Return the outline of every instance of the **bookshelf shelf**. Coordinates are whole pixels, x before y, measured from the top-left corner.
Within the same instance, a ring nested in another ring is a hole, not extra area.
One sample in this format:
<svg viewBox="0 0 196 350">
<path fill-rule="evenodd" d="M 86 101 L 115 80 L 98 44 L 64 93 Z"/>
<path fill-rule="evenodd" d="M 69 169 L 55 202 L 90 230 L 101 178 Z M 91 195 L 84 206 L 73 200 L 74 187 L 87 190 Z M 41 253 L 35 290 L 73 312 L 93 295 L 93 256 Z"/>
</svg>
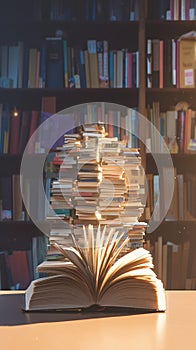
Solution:
<svg viewBox="0 0 196 350">
<path fill-rule="evenodd" d="M 175 166 L 178 170 L 178 173 L 183 173 L 188 170 L 192 173 L 196 173 L 196 153 L 192 153 L 190 154 L 171 154 L 174 168 Z M 157 168 L 154 160 L 151 154 L 147 152 L 146 157 L 146 173 L 157 174 Z M 167 160 L 168 156 L 164 154 L 157 154 L 154 156 L 158 157 L 161 162 L 161 163 L 164 168 L 165 163 Z"/>
<path fill-rule="evenodd" d="M 160 105 L 167 109 L 171 108 L 171 106 L 175 106 L 179 101 L 185 101 L 189 103 L 192 108 L 196 109 L 196 105 L 195 98 L 196 89 L 194 88 L 187 89 L 177 88 L 173 87 L 175 88 L 161 88 L 163 89 L 155 88 L 148 88 L 146 92 L 148 104 L 152 104 L 153 101 L 158 100 L 160 101 Z"/>
<path fill-rule="evenodd" d="M 19 40 L 23 40 L 26 42 L 37 43 L 41 43 L 45 38 L 50 36 L 54 37 L 57 31 L 62 31 L 67 39 L 72 45 L 79 45 L 84 47 L 88 38 L 90 37 L 99 40 L 108 40 L 110 47 L 115 49 L 129 46 L 133 49 L 137 49 L 138 43 L 138 33 L 139 21 L 120 21 L 96 22 L 88 21 L 90 22 L 80 21 L 25 21 L 21 20 L 16 22 L 14 21 L 6 23 L 1 22 L 0 26 L 0 30 L 4 30 L 6 25 L 7 30 L 5 34 L 6 41 L 15 42 Z M 119 31 L 121 34 L 119 37 Z M 130 33 L 132 34 L 130 39 Z"/>
<path fill-rule="evenodd" d="M 164 108 L 165 110 L 170 109 L 172 105 L 173 107 L 180 101 L 185 101 L 189 103 L 191 107 L 192 108 L 196 109 L 196 104 L 195 99 L 196 89 L 194 88 L 178 88 L 172 87 L 174 88 L 150 88 L 146 89 L 146 94 L 148 103 L 151 105 L 153 101 L 157 101 L 157 99 L 160 103 L 161 109 Z"/>
<path fill-rule="evenodd" d="M 22 157 L 22 155 L 18 154 L 0 154 L 0 165 L 1 163 L 0 172 L 0 177 L 7 176 L 14 174 L 18 174 L 20 173 L 20 169 Z M 30 163 L 29 164 L 29 165 L 33 163 L 34 166 L 36 166 L 36 162 L 39 162 L 43 157 L 45 160 L 45 154 L 29 154 L 28 157 L 29 158 L 25 160 Z M 29 175 L 30 176 L 31 176 L 30 172 Z"/>
<path fill-rule="evenodd" d="M 1 163 L 0 172 L 0 177 L 4 176 L 8 176 L 11 174 L 16 173 L 14 174 L 19 174 L 20 170 L 20 166 L 22 157 L 21 155 L 3 154 L 1 154 L 0 157 L 0 165 Z"/>
<path fill-rule="evenodd" d="M 146 23 L 146 33 L 147 37 L 155 37 L 160 38 L 171 37 L 169 38 L 177 37 L 187 32 L 195 29 L 196 20 L 147 20 Z"/>
<path fill-rule="evenodd" d="M 157 93 L 162 94 L 168 93 L 177 94 L 179 93 L 186 94 L 186 93 L 190 95 L 191 94 L 195 94 L 196 92 L 196 88 L 180 88 L 172 87 L 170 88 L 149 88 L 147 89 L 147 93 L 151 93 L 153 94 Z"/>
<path fill-rule="evenodd" d="M 32 240 L 32 237 L 37 237 L 41 235 L 43 235 L 42 234 L 32 222 L 22 221 L 15 221 L 9 220 L 11 221 L 1 221 L 0 224 L 0 250 L 25 250 L 30 249 Z"/>
<path fill-rule="evenodd" d="M 190 220 L 183 221 L 177 220 L 179 221 L 163 221 L 160 226 L 155 230 L 157 231 L 146 235 L 147 240 L 149 237 L 152 243 L 156 241 L 156 240 L 159 235 L 163 237 L 163 242 L 171 241 L 177 243 L 175 244 L 179 244 L 187 240 L 191 240 L 192 244 L 196 244 L 196 237 L 195 232 L 196 224 L 196 220 L 194 220 L 188 221 Z"/>
<path fill-rule="evenodd" d="M 2 103 L 9 103 L 19 108 L 24 107 L 22 108 L 36 109 L 36 108 L 40 109 L 41 103 L 41 98 L 44 96 L 56 96 L 57 100 L 58 109 L 60 110 L 73 105 L 78 104 L 82 103 L 95 101 L 100 102 L 98 101 L 112 102 L 121 104 L 126 105 L 129 107 L 133 107 L 138 104 L 138 99 L 139 89 L 135 88 L 85 88 L 73 89 L 69 88 L 59 89 L 53 89 L 45 88 L 47 89 L 37 88 L 25 88 L 27 89 L 19 88 L 7 88 L 9 89 L 0 88 L 0 94 Z"/>
</svg>

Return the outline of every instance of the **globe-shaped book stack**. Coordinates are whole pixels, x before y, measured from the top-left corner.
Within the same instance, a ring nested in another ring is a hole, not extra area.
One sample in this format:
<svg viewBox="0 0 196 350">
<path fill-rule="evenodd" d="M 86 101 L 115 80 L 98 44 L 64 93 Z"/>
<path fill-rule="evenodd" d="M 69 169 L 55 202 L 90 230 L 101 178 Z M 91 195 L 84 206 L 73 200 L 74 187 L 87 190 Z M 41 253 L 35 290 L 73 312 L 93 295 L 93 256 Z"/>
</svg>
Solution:
<svg viewBox="0 0 196 350">
<path fill-rule="evenodd" d="M 48 218 L 51 223 L 50 238 L 51 245 L 53 241 L 64 245 L 71 244 L 71 234 L 73 233 L 79 244 L 82 244 L 83 230 L 84 226 L 92 225 L 94 227 L 102 226 L 108 231 L 113 227 L 119 231 L 124 233 L 124 237 L 130 238 L 125 250 L 131 250 L 143 246 L 146 223 L 139 220 L 144 210 L 144 188 L 145 178 L 140 155 L 139 150 L 135 148 L 127 148 L 126 141 L 122 141 L 115 137 L 109 137 L 102 123 L 84 124 L 77 133 L 67 134 L 64 137 L 64 143 L 62 147 L 58 147 L 53 161 L 58 175 L 52 179 L 51 183 L 50 204 L 56 215 Z"/>
</svg>

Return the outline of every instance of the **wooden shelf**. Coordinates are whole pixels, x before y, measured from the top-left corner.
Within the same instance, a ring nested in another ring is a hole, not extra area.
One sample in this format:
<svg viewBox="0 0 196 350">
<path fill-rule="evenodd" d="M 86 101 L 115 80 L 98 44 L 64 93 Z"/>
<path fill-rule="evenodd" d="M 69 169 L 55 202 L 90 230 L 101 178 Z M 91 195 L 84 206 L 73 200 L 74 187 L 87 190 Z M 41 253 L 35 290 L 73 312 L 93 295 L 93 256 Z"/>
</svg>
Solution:
<svg viewBox="0 0 196 350">
<path fill-rule="evenodd" d="M 195 98 L 196 92 L 196 88 L 178 88 L 172 87 L 174 88 L 150 88 L 146 89 L 146 95 L 149 106 L 150 104 L 151 106 L 154 101 L 159 101 L 160 103 L 160 108 L 165 110 L 169 109 L 174 108 L 176 104 L 180 101 L 184 101 L 188 102 L 191 108 L 196 109 L 196 102 Z"/>
<path fill-rule="evenodd" d="M 0 221 L 0 250 L 23 250 L 30 249 L 32 240 L 32 237 L 38 236 L 43 234 L 39 231 L 39 230 L 32 222 L 20 221 L 13 221 L 9 220 L 11 221 Z"/>
<path fill-rule="evenodd" d="M 7 22 L 1 20 L 0 26 L 0 30 L 4 32 L 4 40 L 9 41 L 16 42 L 19 40 L 34 44 L 36 43 L 41 44 L 46 37 L 52 36 L 56 36 L 56 31 L 61 30 L 68 41 L 68 44 L 86 47 L 86 41 L 90 38 L 94 38 L 97 40 L 108 40 L 111 49 L 121 49 L 127 47 L 137 51 L 138 43 L 138 27 L 139 25 L 137 21 L 131 22 L 126 21 L 120 22 L 116 21 L 106 22 L 95 22 L 91 21 L 87 22 L 83 21 L 49 21 L 45 20 L 41 21 L 24 21 L 13 21 L 8 24 Z M 130 41 L 130 33 L 132 32 L 131 39 Z M 6 32 L 4 31 L 6 26 Z"/>
<path fill-rule="evenodd" d="M 146 32 L 147 38 L 159 38 L 161 39 L 167 37 L 173 38 L 177 38 L 183 34 L 192 30 L 195 30 L 196 21 L 192 20 L 170 20 L 172 21 L 164 20 L 147 20 L 146 25 Z"/>
<path fill-rule="evenodd" d="M 20 168 L 22 159 L 22 155 L 16 154 L 0 154 L 0 177 L 7 176 L 9 176 L 13 174 L 19 174 L 20 172 Z M 45 159 L 46 155 L 44 154 L 29 154 L 25 159 L 27 163 L 26 164 L 30 163 L 29 164 L 29 177 L 33 177 L 32 171 L 36 166 L 37 162 L 40 162 L 40 160 Z"/>
<path fill-rule="evenodd" d="M 1 154 L 0 157 L 0 165 L 1 163 L 0 170 L 0 177 L 4 176 L 8 176 L 12 174 L 19 174 L 20 170 L 20 166 L 22 157 L 21 155 Z"/>
<path fill-rule="evenodd" d="M 174 167 L 176 167 L 179 174 L 187 171 L 196 173 L 196 151 L 195 153 L 189 154 L 171 154 L 171 156 L 173 163 Z M 153 157 L 152 154 L 148 153 L 146 155 L 146 173 L 150 173 L 157 174 L 157 168 Z M 157 156 L 160 161 L 160 164 L 164 167 L 168 158 L 168 155 L 164 154 L 156 154 L 156 158 Z"/>
<path fill-rule="evenodd" d="M 138 89 L 134 88 L 130 89 L 130 88 L 88 88 L 72 89 L 67 88 L 61 89 L 48 89 L 30 88 L 25 89 L 21 88 L 11 89 L 6 89 L 0 88 L 1 102 L 4 103 L 9 103 L 19 108 L 34 110 L 41 108 L 41 100 L 42 96 L 56 96 L 58 109 L 59 110 L 78 104 L 82 103 L 93 102 L 109 102 L 118 103 L 124 105 L 128 107 L 136 107 L 138 104 Z"/>
<path fill-rule="evenodd" d="M 196 220 L 192 220 L 194 221 L 163 221 L 157 229 L 153 232 L 149 234 L 146 234 L 146 238 L 151 238 L 149 239 L 153 242 L 158 239 L 157 238 L 160 234 L 163 238 L 163 242 L 170 241 L 172 241 L 178 244 L 188 239 L 190 239 L 192 243 L 196 246 L 196 233 L 195 235 L 196 229 Z"/>
</svg>

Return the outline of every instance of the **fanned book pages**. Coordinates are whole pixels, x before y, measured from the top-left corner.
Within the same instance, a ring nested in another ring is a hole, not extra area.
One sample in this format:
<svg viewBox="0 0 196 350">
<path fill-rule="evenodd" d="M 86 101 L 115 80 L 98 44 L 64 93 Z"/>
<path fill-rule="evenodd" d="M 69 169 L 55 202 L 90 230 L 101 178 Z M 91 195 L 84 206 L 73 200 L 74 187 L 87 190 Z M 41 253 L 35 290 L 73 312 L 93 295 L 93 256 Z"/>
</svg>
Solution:
<svg viewBox="0 0 196 350">
<path fill-rule="evenodd" d="M 88 228 L 84 228 L 84 243 L 82 247 L 78 245 L 73 235 L 73 247 L 67 247 L 56 244 L 56 248 L 59 252 L 61 256 L 61 260 L 53 261 L 45 261 L 38 266 L 38 271 L 47 273 L 49 277 L 45 277 L 32 281 L 25 293 L 25 304 L 24 308 L 26 311 L 41 310 L 85 309 L 95 305 L 98 307 L 121 307 L 138 308 L 157 311 L 165 311 L 166 307 L 165 292 L 161 281 L 156 276 L 152 269 L 153 267 L 152 258 L 149 252 L 143 248 L 138 248 L 128 253 L 122 253 L 129 238 L 123 240 L 123 234 L 112 228 L 107 234 L 106 227 L 94 229 L 90 224 Z"/>
</svg>

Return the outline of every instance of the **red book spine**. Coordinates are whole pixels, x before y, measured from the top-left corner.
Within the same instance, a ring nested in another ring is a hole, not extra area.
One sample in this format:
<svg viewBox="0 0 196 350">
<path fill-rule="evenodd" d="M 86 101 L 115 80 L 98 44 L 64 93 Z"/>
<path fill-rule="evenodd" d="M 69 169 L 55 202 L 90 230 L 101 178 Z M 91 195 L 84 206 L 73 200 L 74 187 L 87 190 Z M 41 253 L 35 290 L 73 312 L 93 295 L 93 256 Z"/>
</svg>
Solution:
<svg viewBox="0 0 196 350">
<path fill-rule="evenodd" d="M 170 0 L 170 8 L 171 16 L 171 20 L 174 20 L 174 0 Z"/>
<path fill-rule="evenodd" d="M 190 6 L 190 2 L 191 1 L 187 0 L 185 2 L 185 19 L 188 20 L 190 19 L 190 13 L 189 15 Z"/>
<path fill-rule="evenodd" d="M 35 152 L 35 145 L 36 139 L 36 135 L 33 135 L 37 128 L 38 124 L 39 115 L 39 111 L 32 111 L 31 116 L 30 126 L 29 133 L 29 137 L 30 143 L 28 145 L 28 153 L 32 153 Z"/>
<path fill-rule="evenodd" d="M 19 139 L 20 127 L 20 115 L 19 113 L 15 113 L 13 112 L 11 116 L 11 121 L 10 138 L 10 153 L 13 154 L 18 154 Z"/>
</svg>

